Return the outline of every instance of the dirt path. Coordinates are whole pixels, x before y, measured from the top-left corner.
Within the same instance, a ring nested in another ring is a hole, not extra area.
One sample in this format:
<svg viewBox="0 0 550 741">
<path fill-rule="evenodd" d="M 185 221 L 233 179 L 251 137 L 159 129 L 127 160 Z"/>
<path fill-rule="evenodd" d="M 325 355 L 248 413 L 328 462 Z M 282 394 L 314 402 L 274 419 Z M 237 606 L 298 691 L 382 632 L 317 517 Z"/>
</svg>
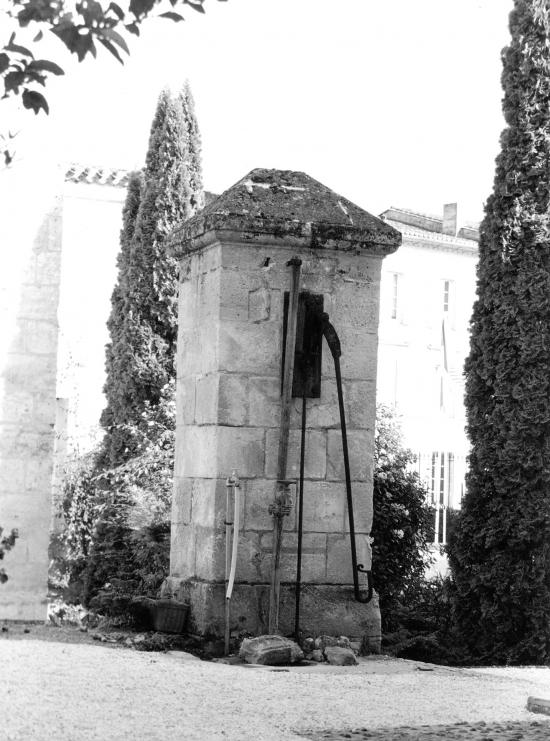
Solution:
<svg viewBox="0 0 550 741">
<path fill-rule="evenodd" d="M 24 634 L 0 641 L 2 668 L 0 679 L 0 735 L 5 741 L 42 740 L 70 741 L 155 740 L 233 739 L 237 741 L 280 741 L 302 737 L 309 731 L 315 739 L 328 730 L 369 729 L 464 722 L 531 721 L 534 717 L 524 709 L 528 695 L 550 697 L 550 668 L 468 670 L 422 667 L 416 662 L 389 660 L 362 661 L 358 667 L 317 667 L 276 671 L 201 661 L 184 653 L 145 653 L 91 642 L 86 634 L 81 634 L 75 644 L 66 633 L 62 642 L 38 639 L 39 635 Z M 498 738 L 485 732 L 480 738 Z M 393 738 L 388 734 L 371 738 Z M 324 738 L 345 738 L 335 734 Z"/>
</svg>

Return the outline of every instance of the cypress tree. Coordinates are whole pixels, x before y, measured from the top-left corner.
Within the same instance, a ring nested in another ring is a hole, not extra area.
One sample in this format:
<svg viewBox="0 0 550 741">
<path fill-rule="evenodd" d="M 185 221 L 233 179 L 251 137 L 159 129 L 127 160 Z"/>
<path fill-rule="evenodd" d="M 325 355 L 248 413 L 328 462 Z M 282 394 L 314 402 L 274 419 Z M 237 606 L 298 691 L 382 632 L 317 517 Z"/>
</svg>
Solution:
<svg viewBox="0 0 550 741">
<path fill-rule="evenodd" d="M 517 0 L 510 16 L 511 44 L 503 51 L 503 108 L 507 125 L 501 137 L 501 151 L 497 159 L 493 193 L 487 201 L 480 233 L 477 295 L 471 325 L 471 349 L 466 364 L 466 402 L 469 436 L 472 444 L 466 494 L 449 556 L 455 584 L 454 618 L 459 640 L 478 661 L 502 663 L 547 663 L 550 659 L 550 164 L 550 0 Z"/>
<path fill-rule="evenodd" d="M 151 130 L 145 168 L 139 186 L 136 177 L 130 182 L 122 232 L 118 283 L 113 293 L 110 323 L 111 342 L 107 350 L 107 378 L 104 390 L 107 398 L 107 406 L 102 415 L 101 422 L 106 431 L 102 461 L 108 465 L 115 466 L 129 459 L 138 449 L 139 429 L 146 426 L 175 374 L 174 358 L 177 329 L 177 261 L 165 252 L 164 241 L 171 229 L 194 213 L 194 201 L 199 202 L 201 197 L 193 188 L 200 187 L 200 149 L 190 158 L 189 137 L 190 125 L 187 120 L 181 96 L 174 98 L 164 89 L 160 95 Z M 193 125 L 199 135 L 195 118 Z"/>
<path fill-rule="evenodd" d="M 143 176 L 141 170 L 129 174 L 126 198 L 123 210 L 123 224 L 120 235 L 120 251 L 117 258 L 118 278 L 111 297 L 111 312 L 107 324 L 111 340 L 106 347 L 106 357 L 107 379 L 104 390 L 109 403 L 101 415 L 101 424 L 108 431 L 104 447 L 109 454 L 103 462 L 110 463 L 110 453 L 112 448 L 118 450 L 125 446 L 124 436 L 119 427 L 119 420 L 124 419 L 127 404 L 125 383 L 116 383 L 114 379 L 123 379 L 129 367 L 131 348 L 127 341 L 126 320 L 128 309 L 128 270 L 136 219 L 140 204 Z"/>
<path fill-rule="evenodd" d="M 192 206 L 195 212 L 203 207 L 203 193 L 202 170 L 201 147 L 201 139 L 197 120 L 195 112 L 195 105 L 189 81 L 186 81 L 180 94 L 180 98 L 184 113 L 184 117 L 187 126 L 188 146 L 188 167 Z"/>
</svg>

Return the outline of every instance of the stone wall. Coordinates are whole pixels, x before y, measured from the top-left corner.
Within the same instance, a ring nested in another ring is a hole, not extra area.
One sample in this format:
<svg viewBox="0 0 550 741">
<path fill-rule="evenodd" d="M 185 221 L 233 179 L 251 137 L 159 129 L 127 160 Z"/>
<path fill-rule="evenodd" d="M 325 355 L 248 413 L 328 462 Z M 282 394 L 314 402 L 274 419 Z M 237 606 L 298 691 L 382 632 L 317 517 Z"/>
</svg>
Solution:
<svg viewBox="0 0 550 741">
<path fill-rule="evenodd" d="M 1 173 L 0 195 L 3 211 L 9 216 L 0 223 L 0 398 L 0 524 L 6 531 L 18 527 L 20 536 L 14 549 L 5 556 L 4 564 L 10 580 L 0 587 L 0 619 L 43 620 L 46 616 L 48 550 L 51 510 L 52 455 L 54 443 L 57 336 L 57 314 L 61 249 L 62 204 L 61 199 L 62 180 L 60 171 L 21 166 Z"/>
<path fill-rule="evenodd" d="M 89 451 L 100 437 L 99 416 L 104 405 L 102 389 L 104 381 L 105 345 L 109 338 L 106 323 L 110 309 L 110 298 L 115 280 L 124 187 L 90 182 L 64 182 L 65 170 L 58 167 L 19 163 L 0 174 L 0 198 L 6 218 L 0 222 L 0 443 L 0 526 L 7 530 L 18 528 L 21 536 L 3 562 L 10 580 L 0 587 L 0 619 L 43 620 L 46 616 L 48 549 L 51 528 L 58 531 L 63 525 L 51 503 L 59 498 L 62 479 L 67 466 L 75 455 Z"/>
<path fill-rule="evenodd" d="M 176 592 L 184 581 L 197 591 L 195 619 L 200 629 L 219 630 L 224 601 L 219 586 L 224 580 L 226 478 L 234 468 L 241 478 L 242 505 L 233 629 L 266 630 L 274 519 L 267 513 L 276 488 L 283 325 L 283 297 L 290 284 L 290 270 L 285 264 L 297 251 L 291 246 L 216 245 L 185 258 L 181 270 L 178 349 L 178 423 L 170 589 Z M 324 343 L 321 399 L 309 399 L 306 441 L 302 580 L 309 585 L 318 585 L 313 601 L 306 591 L 304 598 L 304 624 L 329 629 L 329 615 L 336 633 L 346 624 L 349 634 L 368 633 L 375 636 L 380 627 L 373 611 L 362 605 L 359 619 L 351 595 L 352 573 L 340 427 L 334 367 L 329 349 Z M 324 306 L 339 334 L 343 347 L 342 364 L 359 561 L 370 568 L 369 538 L 372 516 L 372 451 L 374 426 L 380 257 L 311 250 L 305 254 L 300 290 L 324 295 Z M 285 523 L 282 557 L 282 583 L 287 585 L 281 619 L 287 631 L 292 623 L 294 598 L 289 595 L 296 577 L 297 519 L 295 506 Z M 301 399 L 294 399 L 290 432 L 288 477 L 299 478 Z M 218 596 L 209 599 L 204 593 L 209 583 Z M 246 596 L 256 584 L 254 597 Z"/>
</svg>

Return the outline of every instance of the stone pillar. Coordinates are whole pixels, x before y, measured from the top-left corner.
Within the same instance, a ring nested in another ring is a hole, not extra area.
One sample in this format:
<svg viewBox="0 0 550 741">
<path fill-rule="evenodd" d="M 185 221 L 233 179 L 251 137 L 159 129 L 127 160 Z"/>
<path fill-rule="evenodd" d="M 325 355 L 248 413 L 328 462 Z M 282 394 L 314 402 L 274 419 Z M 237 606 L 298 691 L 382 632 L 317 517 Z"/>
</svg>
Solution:
<svg viewBox="0 0 550 741">
<path fill-rule="evenodd" d="M 13 528 L 19 529 L 19 539 L 0 565 L 5 567 L 9 580 L 0 587 L 0 619 L 45 621 L 47 614 L 48 551 L 51 519 L 52 462 L 56 413 L 56 364 L 58 333 L 57 315 L 61 253 L 62 215 L 62 175 L 60 171 L 40 167 L 34 162 L 22 163 L 4 172 L 0 180 L 0 195 L 6 217 L 0 224 L 0 242 L 3 246 L 0 256 L 0 524 L 6 536 Z"/>
<path fill-rule="evenodd" d="M 400 233 L 302 173 L 256 169 L 173 233 L 170 243 L 181 259 L 179 306 L 176 463 L 172 526 L 171 572 L 164 590 L 190 600 L 194 630 L 205 635 L 223 635 L 224 605 L 226 477 L 235 469 L 241 480 L 242 503 L 236 580 L 231 609 L 231 630 L 259 634 L 267 631 L 274 519 L 267 512 L 276 490 L 280 405 L 284 293 L 289 290 L 291 273 L 286 262 L 296 255 L 303 260 L 300 290 L 323 296 L 324 308 L 342 340 L 342 367 L 359 561 L 370 568 L 369 536 L 372 518 L 372 479 L 380 267 L 384 255 L 398 248 Z M 334 367 L 327 343 L 323 345 L 321 398 L 308 400 L 305 466 L 301 625 L 305 632 L 367 637 L 375 648 L 380 637 L 380 616 L 376 596 L 368 606 L 354 600 L 342 448 Z M 297 535 L 296 507 L 286 519 L 282 550 L 281 631 L 289 634 L 293 630 Z M 289 478 L 299 476 L 301 399 L 293 399 L 288 470 Z"/>
</svg>

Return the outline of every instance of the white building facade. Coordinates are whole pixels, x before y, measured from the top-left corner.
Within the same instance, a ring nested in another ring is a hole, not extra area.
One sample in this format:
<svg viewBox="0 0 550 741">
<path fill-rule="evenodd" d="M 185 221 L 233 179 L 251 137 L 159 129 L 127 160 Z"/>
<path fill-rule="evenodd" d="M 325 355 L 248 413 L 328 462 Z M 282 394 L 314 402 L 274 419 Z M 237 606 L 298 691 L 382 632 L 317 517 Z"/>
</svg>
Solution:
<svg viewBox="0 0 550 741">
<path fill-rule="evenodd" d="M 439 513 L 435 518 L 435 542 L 445 542 L 447 508 L 458 509 L 464 490 L 464 479 L 468 444 L 465 429 L 463 365 L 469 350 L 469 325 L 475 296 L 478 232 L 472 225 L 458 228 L 456 203 L 444 206 L 444 218 L 431 217 L 392 207 L 380 216 L 401 232 L 403 239 L 402 247 L 384 262 L 382 273 L 379 338 L 377 401 L 394 408 L 400 420 L 406 445 L 418 456 L 418 470 L 429 489 L 431 502 Z"/>
</svg>

